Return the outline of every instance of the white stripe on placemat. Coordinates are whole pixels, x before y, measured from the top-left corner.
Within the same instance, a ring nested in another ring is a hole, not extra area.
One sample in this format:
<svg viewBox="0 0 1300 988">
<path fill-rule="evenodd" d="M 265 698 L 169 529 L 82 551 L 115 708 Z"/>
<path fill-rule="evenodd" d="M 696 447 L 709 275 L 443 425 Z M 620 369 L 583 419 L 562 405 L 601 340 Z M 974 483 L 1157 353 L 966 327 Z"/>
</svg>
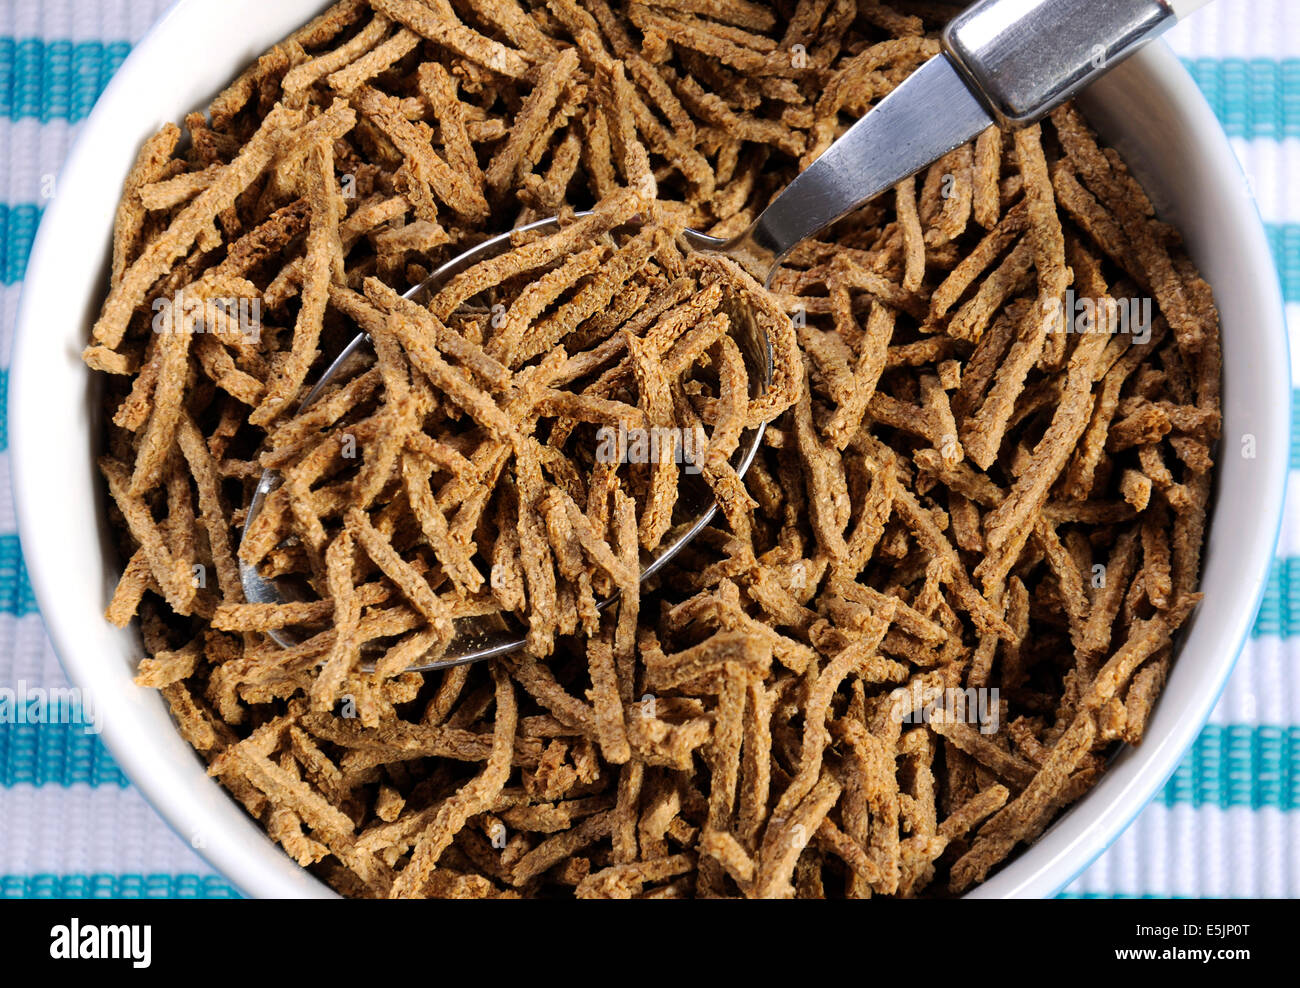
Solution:
<svg viewBox="0 0 1300 988">
<path fill-rule="evenodd" d="M 0 686 L 14 687 L 20 681 L 32 688 L 64 687 L 69 683 L 45 631 L 40 615 L 32 613 L 19 617 L 9 614 L 0 614 Z M 13 826 L 15 821 L 6 818 L 4 826 Z"/>
<path fill-rule="evenodd" d="M 1148 806 L 1135 823 L 1067 890 L 1071 893 L 1163 897 L 1300 897 L 1300 815 L 1269 808 L 1254 810 L 1244 807 L 1222 810 L 1217 807 L 1180 804 L 1170 808 L 1158 803 Z"/>
<path fill-rule="evenodd" d="M 1248 58 L 1276 58 L 1292 56 L 1296 53 L 1296 39 L 1300 37 L 1300 5 L 1291 0 L 1279 0 L 1275 3 L 1267 3 L 1260 0 L 1216 0 L 1175 26 L 1165 37 L 1179 55 L 1187 57 Z"/>
<path fill-rule="evenodd" d="M 1293 722 L 1296 710 L 1300 708 L 1300 677 L 1297 673 L 1295 647 L 1276 635 L 1248 639 L 1223 694 L 1209 719 L 1209 723 L 1221 726 L 1245 725 L 1249 726 L 1289 724 Z"/>
<path fill-rule="evenodd" d="M 169 829 L 136 790 L 109 786 L 36 787 L 22 785 L 0 791 L 0 818 L 7 822 L 0 830 L 0 875 L 66 874 L 154 874 L 161 873 L 211 875 L 216 872 L 179 837 Z M 39 826 L 10 827 L 11 821 L 39 822 Z"/>
<path fill-rule="evenodd" d="M 8 0 L 0 5 L 0 34 L 18 38 L 42 37 L 53 40 L 90 41 L 136 41 L 144 35 L 152 24 L 173 4 L 174 0 Z"/>
<path fill-rule="evenodd" d="M 0 188 L 0 201 L 10 206 L 31 205 L 42 207 L 57 191 L 56 179 L 70 150 L 79 126 L 58 118 L 43 122 L 33 117 L 25 117 L 17 120 L 5 117 L 0 119 L 0 167 L 4 183 Z"/>
<path fill-rule="evenodd" d="M 1271 224 L 1300 223 L 1300 199 L 1295 194 L 1294 183 L 1300 172 L 1300 138 L 1291 137 L 1282 139 L 1260 138 L 1249 139 L 1233 137 L 1229 139 L 1257 202 L 1263 221 Z"/>
</svg>

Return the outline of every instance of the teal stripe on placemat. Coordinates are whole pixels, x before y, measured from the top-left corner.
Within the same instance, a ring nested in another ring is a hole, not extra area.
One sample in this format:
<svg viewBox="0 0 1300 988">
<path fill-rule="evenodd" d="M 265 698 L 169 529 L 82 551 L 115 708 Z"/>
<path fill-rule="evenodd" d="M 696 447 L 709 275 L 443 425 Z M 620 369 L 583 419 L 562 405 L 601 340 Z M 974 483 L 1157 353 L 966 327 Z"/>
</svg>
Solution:
<svg viewBox="0 0 1300 988">
<path fill-rule="evenodd" d="M 1251 633 L 1254 637 L 1275 636 L 1286 638 L 1300 635 L 1300 557 L 1276 558 L 1271 566 L 1261 606 Z M 1296 450 L 1292 451 L 1292 467 L 1296 467 Z"/>
<path fill-rule="evenodd" d="M 0 534 L 0 614 L 20 617 L 37 611 L 35 599 L 22 556 L 18 535 L 11 534 Z M 3 406 L 0 406 L 0 435 L 5 432 L 5 416 Z"/>
<path fill-rule="evenodd" d="M 1291 448 L 1289 465 L 1291 470 L 1300 470 L 1300 389 L 1293 390 L 1291 408 Z"/>
<path fill-rule="evenodd" d="M 24 276 L 29 255 L 42 212 L 40 208 L 32 204 L 6 205 L 0 202 L 0 284 L 9 285 L 21 282 Z"/>
<path fill-rule="evenodd" d="M 8 445 L 7 420 L 8 394 L 8 381 L 9 373 L 7 368 L 0 368 L 0 453 L 7 451 Z"/>
<path fill-rule="evenodd" d="M 1271 808 L 1290 811 L 1300 806 L 1300 726 L 1282 726 L 1207 725 L 1159 797 L 1168 806 L 1183 804 L 1216 806 L 1225 809 L 1234 807 Z"/>
<path fill-rule="evenodd" d="M 1287 302 L 1300 302 L 1300 224 L 1266 224 L 1265 229 L 1278 272 L 1284 297 Z"/>
<path fill-rule="evenodd" d="M 0 875 L 0 899 L 44 898 L 44 899 L 230 899 L 241 898 L 235 889 L 219 877 L 188 874 L 70 874 L 66 875 L 41 874 L 37 875 Z"/>
<path fill-rule="evenodd" d="M 131 45 L 123 41 L 114 42 L 20 39 L 0 38 L 0 118 L 78 121 L 86 117 L 111 77 L 129 53 Z"/>
<path fill-rule="evenodd" d="M 127 787 L 129 782 L 97 735 L 90 732 L 85 724 L 40 724 L 0 722 L 0 785 L 8 787 L 24 784 L 37 786 L 87 784 L 95 787 L 110 786 Z M 18 719 L 7 703 L 5 720 Z M 14 690 L 17 684 L 5 683 L 3 687 Z"/>
<path fill-rule="evenodd" d="M 1184 59 L 1184 63 L 1214 110 L 1229 136 L 1250 139 L 1258 138 L 1279 140 L 1288 137 L 1300 137 L 1300 59 L 1292 58 L 1283 59 L 1202 58 Z"/>
</svg>

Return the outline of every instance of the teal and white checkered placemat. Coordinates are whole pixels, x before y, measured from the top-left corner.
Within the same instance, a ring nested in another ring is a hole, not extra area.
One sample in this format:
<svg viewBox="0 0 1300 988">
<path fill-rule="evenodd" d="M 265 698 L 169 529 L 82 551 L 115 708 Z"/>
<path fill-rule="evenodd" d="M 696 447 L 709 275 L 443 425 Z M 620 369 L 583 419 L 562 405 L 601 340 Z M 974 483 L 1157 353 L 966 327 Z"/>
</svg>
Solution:
<svg viewBox="0 0 1300 988">
<path fill-rule="evenodd" d="M 1170 783 L 1112 848 L 1068 889 L 1068 896 L 1300 897 L 1300 501 L 1291 501 L 1265 603 L 1237 670 L 1208 725 Z M 68 685 L 43 631 L 20 554 L 12 507 L 4 410 L 14 318 L 30 244 L 72 138 L 111 75 L 171 0 L 0 0 L 0 687 L 50 688 Z M 98 740 L 78 725 L 0 723 L 0 897 L 69 896 L 225 897 L 234 890 L 170 830 L 129 784 Z M 1300 388 L 1300 196 L 1291 191 L 1300 178 L 1300 4 L 1294 0 L 1220 0 L 1174 31 L 1169 38 L 1220 117 L 1255 191 L 1281 273 L 1292 339 L 1293 381 Z M 1299 446 L 1292 451 L 1292 470 L 1300 471 Z M 1300 496 L 1300 478 L 1293 477 L 1292 498 Z"/>
</svg>

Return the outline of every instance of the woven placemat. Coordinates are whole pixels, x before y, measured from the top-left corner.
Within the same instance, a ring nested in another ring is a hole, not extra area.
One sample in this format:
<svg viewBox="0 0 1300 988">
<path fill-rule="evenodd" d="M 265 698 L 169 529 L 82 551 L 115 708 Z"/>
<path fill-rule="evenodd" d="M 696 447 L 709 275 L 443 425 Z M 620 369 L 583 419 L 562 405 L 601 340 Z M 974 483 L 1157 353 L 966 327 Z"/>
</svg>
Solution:
<svg viewBox="0 0 1300 988">
<path fill-rule="evenodd" d="M 1300 505 L 1292 500 L 1263 607 L 1234 677 L 1211 720 L 1171 781 L 1112 848 L 1068 888 L 1070 896 L 1300 896 L 1300 564 Z M 32 238 L 76 129 L 128 51 L 170 4 L 161 0 L 0 0 L 0 688 L 31 691 L 67 686 L 42 627 L 21 558 L 11 501 L 4 407 L 16 303 Z M 78 724 L 0 723 L 0 896 L 134 896 L 193 898 L 236 894 L 184 841 L 175 836 L 129 784 L 97 737 Z M 1300 198 L 1289 191 L 1300 178 L 1300 5 L 1291 0 L 1220 0 L 1174 31 L 1170 40 L 1218 114 L 1254 187 L 1282 278 L 1295 354 L 1300 349 Z M 1300 469 L 1300 447 L 1292 452 L 1292 471 Z"/>
</svg>

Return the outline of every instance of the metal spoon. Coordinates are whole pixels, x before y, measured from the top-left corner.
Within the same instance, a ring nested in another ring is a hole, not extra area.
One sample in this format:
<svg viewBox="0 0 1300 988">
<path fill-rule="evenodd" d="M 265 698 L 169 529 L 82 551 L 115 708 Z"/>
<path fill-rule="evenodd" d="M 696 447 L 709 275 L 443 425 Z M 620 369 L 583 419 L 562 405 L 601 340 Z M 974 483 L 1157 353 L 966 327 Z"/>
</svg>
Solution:
<svg viewBox="0 0 1300 988">
<path fill-rule="evenodd" d="M 717 508 L 710 490 L 699 474 L 683 473 L 674 516 L 684 519 L 672 527 L 656 549 L 642 554 L 641 577 L 643 581 L 661 569 L 714 518 Z M 501 621 L 488 618 L 466 618 L 458 622 L 456 639 L 439 660 L 412 667 L 413 671 L 429 671 L 483 660 L 518 650 L 526 643 L 520 630 L 500 627 Z M 403 297 L 423 303 L 464 270 L 510 249 L 519 233 L 546 233 L 559 229 L 559 221 L 553 217 L 520 227 L 485 241 L 449 261 Z M 773 373 L 772 354 L 766 337 L 747 312 L 732 312 L 732 325 L 750 376 L 753 397 L 770 389 Z M 264 579 L 257 567 L 243 561 L 241 540 L 240 576 L 246 600 L 251 603 L 281 604 L 294 599 L 280 582 Z M 301 408 L 309 407 L 346 368 L 351 357 L 370 340 L 364 332 L 353 339 L 340 353 L 305 398 Z M 268 468 L 262 474 L 249 505 L 244 529 L 245 537 L 268 497 L 280 484 L 279 473 Z M 731 464 L 743 477 L 761 446 L 764 426 L 744 432 Z M 267 635 L 283 647 L 292 647 L 301 639 L 291 632 L 272 630 Z M 597 604 L 602 610 L 616 598 L 607 598 Z"/>
<path fill-rule="evenodd" d="M 688 230 L 683 238 L 688 248 L 731 255 L 770 280 L 780 262 L 795 246 L 994 125 L 1017 127 L 1033 123 L 1208 0 L 982 0 L 963 11 L 944 31 L 943 49 L 849 129 L 791 183 L 743 233 L 729 241 Z M 495 657 L 524 647 L 523 634 L 480 619 L 463 622 L 448 652 L 437 661 L 412 667 L 416 671 L 439 669 Z M 668 534 L 660 548 L 642 560 L 642 580 L 659 570 L 714 518 L 717 508 L 704 482 L 685 476 L 678 503 L 685 520 Z M 445 264 L 406 297 L 427 298 L 462 270 L 510 248 L 516 229 L 490 239 Z M 760 390 L 770 387 L 773 373 L 771 347 L 747 313 L 732 313 L 739 343 Z M 281 603 L 287 600 L 280 587 L 240 560 L 243 589 L 250 603 Z M 761 426 L 746 433 L 732 461 L 742 478 L 758 452 L 765 428 Z M 367 337 L 354 338 L 305 400 L 304 407 L 316 399 Z M 248 511 L 245 532 L 279 478 L 269 470 L 262 477 Z M 559 224 L 550 218 L 520 229 L 543 233 Z M 270 636 L 286 647 L 294 643 L 289 635 L 273 631 Z"/>
</svg>

